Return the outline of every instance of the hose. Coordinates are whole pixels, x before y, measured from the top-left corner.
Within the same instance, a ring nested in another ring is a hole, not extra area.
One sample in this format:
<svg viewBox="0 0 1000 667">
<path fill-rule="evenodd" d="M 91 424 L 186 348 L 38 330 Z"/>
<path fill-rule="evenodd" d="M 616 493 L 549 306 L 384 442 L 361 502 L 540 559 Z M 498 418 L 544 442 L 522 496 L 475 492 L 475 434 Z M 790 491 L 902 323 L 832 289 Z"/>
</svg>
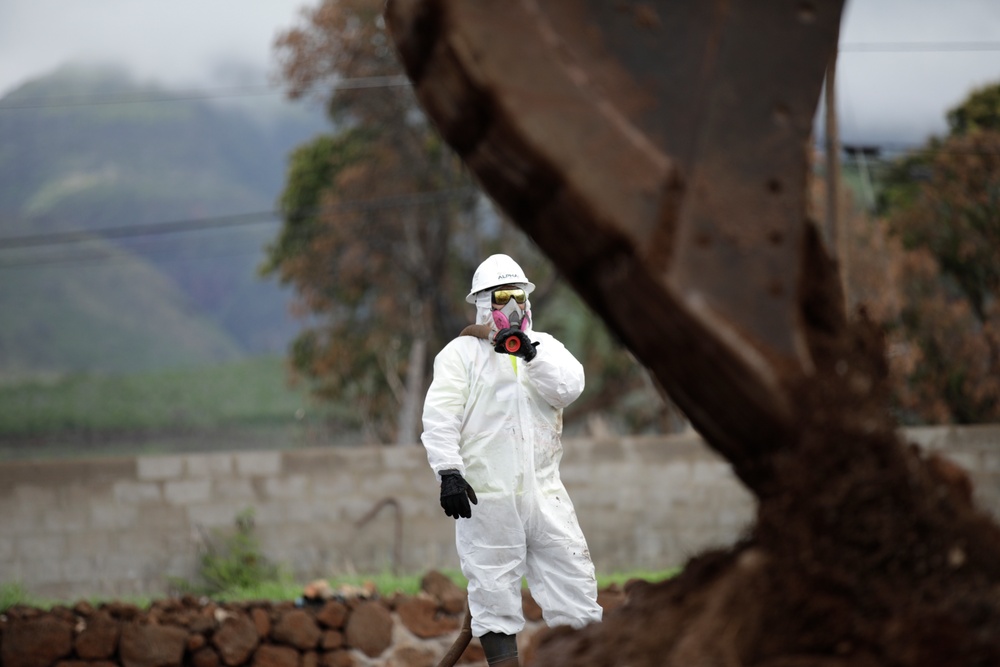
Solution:
<svg viewBox="0 0 1000 667">
<path fill-rule="evenodd" d="M 471 641 L 472 637 L 471 622 L 472 617 L 471 612 L 467 607 L 466 612 L 461 629 L 457 638 L 449 650 L 437 664 L 437 667 L 453 667 L 464 652 Z"/>
</svg>

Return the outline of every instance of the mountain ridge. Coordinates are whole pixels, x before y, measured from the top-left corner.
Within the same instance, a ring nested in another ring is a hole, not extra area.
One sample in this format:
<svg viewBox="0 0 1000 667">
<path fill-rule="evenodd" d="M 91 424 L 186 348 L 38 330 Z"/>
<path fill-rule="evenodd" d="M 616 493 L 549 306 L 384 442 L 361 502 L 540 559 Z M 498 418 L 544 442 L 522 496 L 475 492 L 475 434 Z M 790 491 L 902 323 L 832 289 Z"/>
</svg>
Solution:
<svg viewBox="0 0 1000 667">
<path fill-rule="evenodd" d="M 249 114 L 234 105 L 214 105 L 205 100 L 149 101 L 171 99 L 170 89 L 135 82 L 122 69 L 66 67 L 17 88 L 0 99 L 0 314 L 0 373 L 115 372 L 228 361 L 250 355 L 282 353 L 299 326 L 289 313 L 291 291 L 256 275 L 267 244 L 278 232 L 278 219 L 268 219 L 283 186 L 286 157 L 293 148 L 326 128 L 324 117 L 287 104 Z M 260 220 L 218 229 L 198 220 L 256 212 Z M 135 228 L 129 237 L 79 241 L 76 232 L 100 233 L 111 228 Z M 191 221 L 184 232 L 145 234 L 143 226 L 172 221 Z M 4 238 L 31 236 L 38 241 L 33 247 L 5 247 Z"/>
</svg>

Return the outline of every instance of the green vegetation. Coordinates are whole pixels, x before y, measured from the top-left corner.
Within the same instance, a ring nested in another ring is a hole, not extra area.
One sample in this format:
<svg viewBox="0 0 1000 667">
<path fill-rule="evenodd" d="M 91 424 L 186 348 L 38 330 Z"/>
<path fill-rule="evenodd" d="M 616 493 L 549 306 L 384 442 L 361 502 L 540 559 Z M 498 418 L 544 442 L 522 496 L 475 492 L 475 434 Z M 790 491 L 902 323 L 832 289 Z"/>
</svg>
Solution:
<svg viewBox="0 0 1000 667">
<path fill-rule="evenodd" d="M 283 421 L 295 418 L 296 410 L 305 409 L 305 397 L 299 392 L 289 390 L 284 383 L 282 363 L 279 359 L 268 358 L 223 365 L 125 375 L 102 375 L 76 374 L 50 381 L 31 381 L 0 387 L 0 435 L 24 435 L 76 430 L 101 431 L 147 430 L 192 427 L 210 428 L 251 421 Z"/>
<path fill-rule="evenodd" d="M 20 582 L 0 582 L 0 614 L 15 606 L 20 606 L 41 609 L 49 609 L 74 603 L 79 600 L 70 600 L 43 598 L 30 594 Z M 134 605 L 140 608 L 148 608 L 153 600 L 147 596 L 121 596 L 113 599 L 116 601 Z M 95 607 L 112 600 L 95 596 L 84 599 Z"/>
<path fill-rule="evenodd" d="M 30 605 L 34 606 L 34 602 L 27 593 L 21 584 L 17 582 L 0 583 L 0 614 L 15 605 Z"/>
<path fill-rule="evenodd" d="M 286 568 L 267 559 L 262 552 L 254 531 L 254 510 L 248 507 L 235 517 L 234 529 L 230 531 L 214 531 L 201 557 L 197 582 L 173 577 L 170 581 L 171 594 L 191 594 L 205 596 L 218 601 L 233 602 L 252 600 L 294 600 L 303 596 L 305 587 L 288 574 Z M 368 591 L 384 595 L 394 594 L 415 595 L 421 590 L 421 581 L 425 573 L 400 575 L 384 572 L 379 574 L 365 574 L 343 575 L 326 580 L 333 592 L 349 597 L 353 592 Z M 20 583 L 0 583 L 0 613 L 12 605 L 20 605 L 47 608 L 61 603 L 32 598 Z M 661 581 L 678 574 L 679 567 L 666 570 L 618 572 L 597 577 L 599 588 L 624 584 L 633 578 L 653 582 Z M 441 572 L 463 589 L 469 582 L 459 570 L 446 570 Z M 149 601 L 145 601 L 141 606 L 148 606 Z"/>
<path fill-rule="evenodd" d="M 680 573 L 682 568 L 676 567 L 658 571 L 650 570 L 638 570 L 597 575 L 598 586 L 602 589 L 612 585 L 622 586 L 629 581 L 635 579 L 643 580 L 655 583 L 671 578 Z"/>
<path fill-rule="evenodd" d="M 153 453 L 157 451 L 177 451 L 192 447 L 201 451 L 226 448 L 224 441 L 234 441 L 242 448 L 273 446 L 276 441 L 289 442 L 311 430 L 324 428 L 328 420 L 350 423 L 347 411 L 316 405 L 305 387 L 290 388 L 283 360 L 271 357 L 250 359 L 217 366 L 206 366 L 123 375 L 75 374 L 57 378 L 0 384 L 0 458 Z M 185 447 L 183 441 L 193 438 L 199 441 Z M 137 443 L 143 447 L 143 453 L 134 449 Z"/>
<path fill-rule="evenodd" d="M 236 585 L 210 595 L 212 599 L 221 602 L 235 602 L 259 600 L 282 601 L 294 600 L 302 596 L 304 586 L 285 576 L 280 575 L 274 579 L 264 580 L 248 585 Z M 354 590 L 370 585 L 381 595 L 386 596 L 398 593 L 405 595 L 415 595 L 421 590 L 420 583 L 425 573 L 402 575 L 383 573 L 371 575 L 347 575 L 332 577 L 327 580 L 332 590 Z M 70 600 L 54 601 L 31 596 L 19 583 L 0 583 L 0 614 L 13 605 L 21 605 L 46 609 L 62 604 L 74 602 Z M 598 586 L 602 589 L 612 585 L 621 586 L 630 580 L 637 579 L 656 583 L 668 579 L 679 573 L 680 567 L 657 571 L 640 570 L 598 575 Z M 468 582 L 458 570 L 441 570 L 443 574 L 464 589 Z M 115 598 L 143 608 L 148 607 L 152 601 L 148 598 Z M 89 602 L 96 606 L 106 601 L 100 598 L 89 598 Z"/>
<path fill-rule="evenodd" d="M 176 96 L 175 92 L 137 83 L 119 70 L 70 66 L 24 85 L 3 97 L 4 121 L 0 126 L 0 238 L 22 240 L 0 243 L 0 313 L 0 381 L 46 373 L 84 372 L 121 373 L 189 365 L 226 362 L 254 354 L 283 352 L 298 326 L 288 312 L 289 292 L 257 275 L 256 269 L 275 230 L 269 214 L 280 191 L 288 151 L 326 124 L 321 115 L 284 104 L 253 116 L 231 105 L 222 108 L 203 100 L 142 104 L 137 100 Z M 101 239 L 99 232 L 183 220 L 198 228 L 177 233 Z M 237 226 L 209 229 L 214 217 L 264 212 Z M 132 99 L 130 104 L 66 104 L 74 101 L 110 98 Z M 86 242 L 79 234 L 89 232 L 96 236 Z"/>
<path fill-rule="evenodd" d="M 373 575 L 346 575 L 331 578 L 327 580 L 334 591 L 345 589 L 349 590 L 361 588 L 370 585 L 383 596 L 398 593 L 405 595 L 415 595 L 421 591 L 420 585 L 423 574 L 395 575 L 387 572 Z M 287 578 L 281 578 L 269 581 L 263 581 L 251 586 L 236 586 L 212 595 L 213 599 L 221 601 L 268 600 L 294 600 L 302 595 L 303 587 Z M 597 576 L 599 590 L 613 585 L 621 587 L 630 580 L 638 579 L 654 583 L 667 580 L 680 572 L 682 568 L 670 568 L 663 570 L 639 570 L 610 573 Z M 463 589 L 467 586 L 468 581 L 460 571 L 445 569 L 442 573 Z"/>
<path fill-rule="evenodd" d="M 202 582 L 193 584 L 183 580 L 175 580 L 171 583 L 182 592 L 206 595 L 225 595 L 237 591 L 256 591 L 263 586 L 284 585 L 286 577 L 280 576 L 279 569 L 262 554 L 254 530 L 254 508 L 247 508 L 238 514 L 235 520 L 235 530 L 230 535 L 215 530 L 200 560 L 199 576 Z"/>
<path fill-rule="evenodd" d="M 1000 84 L 993 84 L 975 91 L 948 114 L 949 134 L 943 138 L 932 137 L 922 148 L 892 162 L 883 179 L 881 210 L 889 231 L 904 248 L 887 274 L 898 282 L 895 311 L 885 318 L 888 348 L 900 351 L 889 358 L 890 371 L 897 379 L 895 406 L 903 423 L 990 423 L 1000 419 L 1000 273 L 1000 109 Z"/>
<path fill-rule="evenodd" d="M 179 579 L 172 580 L 171 584 L 178 592 L 205 595 L 221 601 L 236 601 L 254 599 L 282 600 L 293 599 L 302 595 L 303 587 L 294 581 L 283 568 L 269 561 L 262 553 L 254 531 L 254 508 L 246 508 L 235 517 L 235 530 L 229 532 L 215 531 L 201 558 L 199 573 L 200 582 L 194 583 Z M 422 575 L 398 575 L 384 572 L 376 575 L 359 575 L 339 577 L 329 581 L 332 590 L 370 588 L 383 594 L 399 593 L 413 595 L 419 592 Z M 598 576 L 598 586 L 602 588 L 613 585 L 623 585 L 631 579 L 643 579 L 654 583 L 676 575 L 680 568 L 661 571 L 631 571 Z M 449 570 L 442 572 L 463 589 L 469 582 L 460 571 Z"/>
<path fill-rule="evenodd" d="M 386 572 L 372 575 L 344 575 L 326 579 L 333 591 L 353 591 L 372 587 L 381 595 L 389 595 L 396 593 L 407 595 L 416 595 L 421 589 L 420 585 L 423 574 L 397 575 Z M 264 581 L 252 586 L 234 587 L 213 595 L 212 598 L 221 601 L 268 600 L 293 600 L 302 596 L 304 586 L 287 578 L 281 578 L 271 581 Z M 442 572 L 458 585 L 464 588 L 468 582 L 458 570 L 446 570 Z"/>
<path fill-rule="evenodd" d="M 168 277 L 141 259 L 106 242 L 96 241 L 77 246 L 78 251 L 88 253 L 99 264 L 65 264 L 65 248 L 49 252 L 31 252 L 31 256 L 4 251 L 0 257 L 0 309 L 12 315 L 0 319 L 0 376 L 29 377 L 40 372 L 67 371 L 125 372 L 187 364 L 219 363 L 236 359 L 243 354 L 239 343 L 209 319 L 190 312 L 186 297 Z M 28 266 L 16 266 L 21 261 L 29 262 Z"/>
</svg>

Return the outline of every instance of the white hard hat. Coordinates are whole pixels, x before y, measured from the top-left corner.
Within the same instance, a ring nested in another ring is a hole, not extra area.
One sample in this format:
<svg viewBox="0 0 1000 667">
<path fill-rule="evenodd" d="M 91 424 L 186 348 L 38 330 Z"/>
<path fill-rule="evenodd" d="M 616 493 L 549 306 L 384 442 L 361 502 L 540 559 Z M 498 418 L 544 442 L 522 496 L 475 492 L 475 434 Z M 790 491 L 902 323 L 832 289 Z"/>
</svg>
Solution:
<svg viewBox="0 0 1000 667">
<path fill-rule="evenodd" d="M 504 254 L 495 254 L 483 261 L 477 269 L 472 279 L 471 290 L 465 299 L 468 303 L 475 304 L 478 292 L 502 285 L 509 284 L 516 284 L 522 286 L 526 293 L 530 294 L 535 288 L 534 284 L 528 281 L 521 267 L 510 257 Z"/>
</svg>

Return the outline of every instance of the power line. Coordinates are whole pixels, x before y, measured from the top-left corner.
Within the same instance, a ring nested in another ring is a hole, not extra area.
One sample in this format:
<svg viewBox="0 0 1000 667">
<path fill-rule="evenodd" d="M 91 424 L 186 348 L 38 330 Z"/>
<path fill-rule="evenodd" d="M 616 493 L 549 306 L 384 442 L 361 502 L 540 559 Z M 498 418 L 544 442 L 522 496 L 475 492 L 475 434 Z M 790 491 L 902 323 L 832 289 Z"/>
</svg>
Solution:
<svg viewBox="0 0 1000 667">
<path fill-rule="evenodd" d="M 39 98 L 36 103 L 30 100 L 9 104 L 0 104 L 0 110 L 63 108 L 128 104 L 166 103 L 242 97 L 257 97 L 283 95 L 283 91 L 275 90 L 273 86 L 263 84 L 248 86 L 211 88 L 175 94 L 156 95 L 132 94 L 101 96 L 92 95 Z M 840 44 L 838 48 L 841 53 L 923 53 L 1000 51 L 1000 41 L 959 41 L 941 42 L 919 41 L 897 42 L 856 42 Z M 329 89 L 334 91 L 342 90 L 373 89 L 406 86 L 412 85 L 405 75 L 380 76 L 348 78 L 330 84 Z"/>
<path fill-rule="evenodd" d="M 274 222 L 278 213 L 272 210 L 222 216 L 168 221 L 139 225 L 128 225 L 67 232 L 60 232 L 8 237 L 0 237 L 0 250 L 68 244 L 101 239 L 114 239 L 131 237 L 148 236 L 257 224 L 264 222 Z"/>
<path fill-rule="evenodd" d="M 941 144 L 933 145 L 904 142 L 880 142 L 840 140 L 844 151 L 850 149 L 864 152 L 871 157 L 876 158 L 882 155 L 890 155 L 897 156 L 901 154 L 908 153 L 923 155 L 935 154 L 948 155 L 996 155 L 1000 153 L 1000 149 L 993 150 L 969 148 L 960 148 Z M 823 137 L 814 142 L 814 147 L 821 152 L 825 150 L 822 143 Z M 940 141 L 945 142 L 946 138 Z"/>
<path fill-rule="evenodd" d="M 256 97 L 284 95 L 284 92 L 267 85 L 256 85 L 228 88 L 212 88 L 175 94 L 154 95 L 140 94 L 63 96 L 38 98 L 36 103 L 30 99 L 17 103 L 0 104 L 0 110 L 13 110 L 63 108 L 133 104 L 167 103 L 240 97 Z M 371 89 L 410 86 L 409 80 L 403 75 L 363 77 L 344 79 L 330 84 L 329 88 L 334 91 Z"/>
<path fill-rule="evenodd" d="M 274 96 L 282 93 L 268 86 L 261 85 L 227 89 L 207 89 L 203 91 L 193 91 L 174 94 L 155 95 L 141 94 L 127 94 L 102 96 L 92 95 L 46 97 L 37 99 L 46 101 L 33 102 L 29 101 L 15 104 L 0 104 L 0 110 L 14 110 L 80 107 L 191 101 L 222 98 Z"/>
<path fill-rule="evenodd" d="M 285 217 L 319 215 L 331 215 L 359 210 L 374 210 L 426 204 L 455 199 L 477 192 L 475 188 L 455 188 L 380 197 L 371 199 L 346 201 L 339 204 L 312 209 L 285 212 L 270 210 L 220 216 L 185 219 L 137 225 L 124 225 L 82 230 L 4 237 L 0 237 L 0 250 L 70 244 L 89 241 L 149 236 L 224 228 L 266 223 L 275 224 Z"/>
<path fill-rule="evenodd" d="M 83 251 L 43 258 L 19 259 L 4 261 L 0 262 L 0 270 L 9 269 L 32 268 L 50 266 L 89 264 L 121 264 L 143 260 L 169 257 L 173 262 L 201 261 L 236 257 L 263 256 L 263 248 L 257 247 L 252 251 L 198 252 L 179 255 L 169 255 L 162 253 L 149 253 L 135 254 L 124 251 L 119 251 L 107 249 L 87 252 Z"/>
<path fill-rule="evenodd" d="M 96 240 L 132 238 L 211 230 L 262 224 L 278 224 L 283 218 L 322 215 L 334 215 L 351 211 L 402 207 L 455 199 L 478 192 L 477 188 L 454 188 L 416 193 L 385 196 L 371 199 L 346 201 L 335 205 L 295 211 L 266 210 L 207 217 L 182 219 L 143 224 L 122 225 L 89 229 L 15 236 L 0 236 L 0 251 L 22 248 L 30 248 L 70 244 Z M 845 146 L 864 147 L 874 158 L 881 154 L 917 153 L 966 154 L 995 155 L 996 151 L 954 148 L 902 142 L 845 142 Z M 823 147 L 817 143 L 816 148 L 821 151 Z"/>
<path fill-rule="evenodd" d="M 911 53 L 918 52 L 929 53 L 952 52 L 971 52 L 1000 51 L 1000 42 L 994 41 L 987 41 L 973 42 L 969 41 L 937 42 L 915 41 L 911 42 L 872 42 L 846 43 L 839 45 L 838 50 L 842 53 Z"/>
</svg>

